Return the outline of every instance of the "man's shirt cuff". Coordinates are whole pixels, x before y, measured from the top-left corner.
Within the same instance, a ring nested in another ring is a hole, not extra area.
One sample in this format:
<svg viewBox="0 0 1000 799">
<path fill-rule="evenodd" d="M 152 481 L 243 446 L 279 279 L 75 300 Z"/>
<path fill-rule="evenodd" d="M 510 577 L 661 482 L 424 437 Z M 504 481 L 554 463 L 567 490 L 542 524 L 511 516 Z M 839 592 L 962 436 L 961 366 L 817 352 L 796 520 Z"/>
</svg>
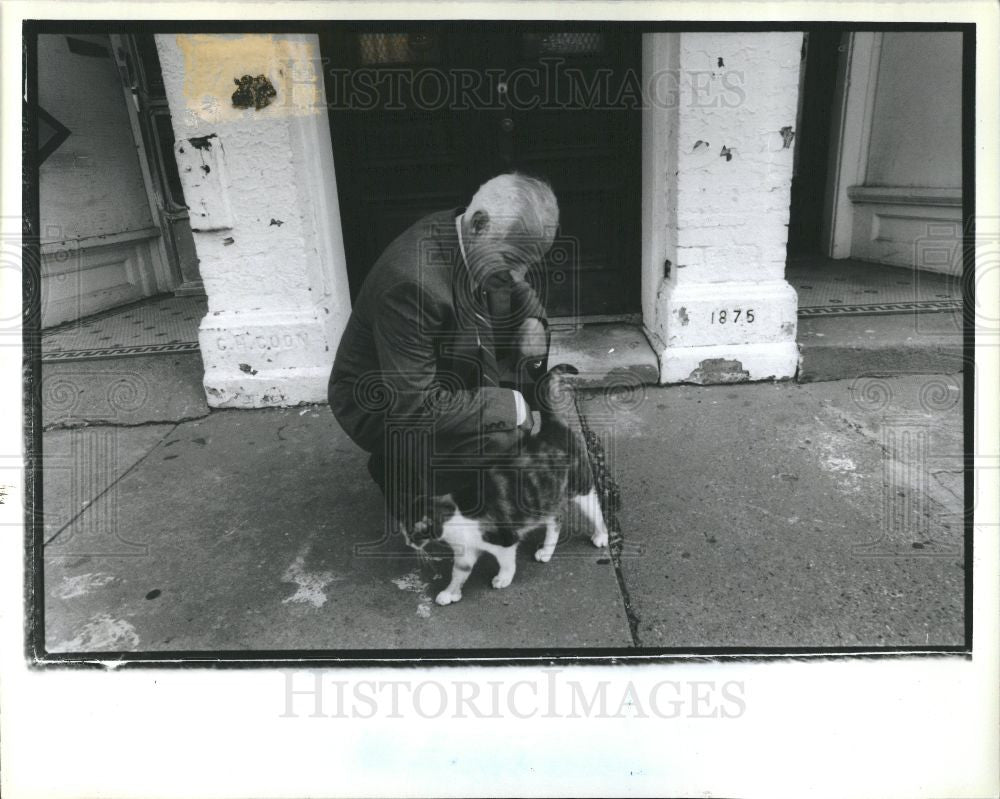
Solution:
<svg viewBox="0 0 1000 799">
<path fill-rule="evenodd" d="M 526 401 L 520 392 L 515 390 L 514 395 L 516 411 L 516 426 L 521 426 L 526 420 L 530 411 L 526 402 Z"/>
</svg>

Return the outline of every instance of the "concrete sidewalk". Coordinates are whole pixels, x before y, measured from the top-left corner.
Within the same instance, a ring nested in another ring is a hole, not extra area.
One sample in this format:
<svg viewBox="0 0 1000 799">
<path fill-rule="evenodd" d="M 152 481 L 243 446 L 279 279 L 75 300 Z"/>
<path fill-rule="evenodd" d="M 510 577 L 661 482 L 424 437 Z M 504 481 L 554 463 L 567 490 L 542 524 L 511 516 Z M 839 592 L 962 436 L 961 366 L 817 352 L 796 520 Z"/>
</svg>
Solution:
<svg viewBox="0 0 1000 799">
<path fill-rule="evenodd" d="M 400 541 L 384 538 L 380 494 L 365 473 L 365 456 L 342 433 L 326 407 L 216 412 L 178 423 L 52 429 L 44 434 L 45 582 L 46 641 L 50 651 L 108 651 L 485 648 L 961 645 L 963 632 L 961 376 L 913 375 L 862 382 L 653 388 L 608 398 L 600 391 L 580 392 L 578 404 L 591 435 L 592 454 L 607 493 L 605 510 L 614 532 L 613 558 L 592 548 L 582 535 L 564 540 L 548 565 L 534 562 L 532 545 L 523 546 L 514 583 L 504 590 L 489 587 L 496 563 L 482 559 L 457 606 L 437 607 L 432 597 L 447 581 L 449 562 L 420 562 Z"/>
<path fill-rule="evenodd" d="M 963 519 L 961 375 L 912 375 L 804 385 L 789 383 L 655 389 L 611 403 L 598 395 L 585 396 L 579 406 L 595 437 L 604 439 L 608 495 L 619 497 L 613 520 L 623 547 L 616 555 L 636 645 L 648 647 L 797 647 L 962 645 L 963 641 Z"/>
</svg>

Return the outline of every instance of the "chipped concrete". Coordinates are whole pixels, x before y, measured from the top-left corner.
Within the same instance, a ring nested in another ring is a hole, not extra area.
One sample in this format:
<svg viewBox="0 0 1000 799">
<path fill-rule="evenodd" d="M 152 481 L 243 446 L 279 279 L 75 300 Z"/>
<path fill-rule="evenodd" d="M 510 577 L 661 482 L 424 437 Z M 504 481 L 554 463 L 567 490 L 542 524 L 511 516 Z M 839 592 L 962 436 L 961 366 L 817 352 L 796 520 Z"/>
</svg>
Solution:
<svg viewBox="0 0 1000 799">
<path fill-rule="evenodd" d="M 716 384 L 745 382 L 750 379 L 750 372 L 744 369 L 741 363 L 737 360 L 729 360 L 721 358 L 713 358 L 702 361 L 697 369 L 692 372 L 687 382 L 699 384 Z"/>
</svg>

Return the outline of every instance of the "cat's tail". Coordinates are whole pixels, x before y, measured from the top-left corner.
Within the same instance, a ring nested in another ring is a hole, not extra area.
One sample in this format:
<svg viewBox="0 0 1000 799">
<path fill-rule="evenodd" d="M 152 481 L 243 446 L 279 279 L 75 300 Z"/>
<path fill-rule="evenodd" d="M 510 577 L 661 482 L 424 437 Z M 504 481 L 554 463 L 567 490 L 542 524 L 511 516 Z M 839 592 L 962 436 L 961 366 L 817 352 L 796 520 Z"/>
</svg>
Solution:
<svg viewBox="0 0 1000 799">
<path fill-rule="evenodd" d="M 551 368 L 535 385 L 535 405 L 540 411 L 543 432 L 547 421 L 556 420 L 562 421 L 568 415 L 575 410 L 575 397 L 572 384 L 567 376 L 579 374 L 578 369 L 569 364 L 561 363 Z"/>
<path fill-rule="evenodd" d="M 574 386 L 569 376 L 580 374 L 574 366 L 567 364 L 559 364 L 551 369 L 536 385 L 536 406 L 540 410 L 541 426 L 534 439 L 535 447 L 558 450 L 558 461 L 568 467 L 569 483 L 568 489 L 572 495 L 585 495 L 594 486 L 587 449 L 582 433 L 570 424 L 569 418 L 577 413 Z"/>
<path fill-rule="evenodd" d="M 535 385 L 535 406 L 540 411 L 541 425 L 536 437 L 540 440 L 558 446 L 563 449 L 567 448 L 567 440 L 570 430 L 566 419 L 576 412 L 574 388 L 569 376 L 579 374 L 578 370 L 570 364 L 561 363 L 551 368 Z"/>
</svg>

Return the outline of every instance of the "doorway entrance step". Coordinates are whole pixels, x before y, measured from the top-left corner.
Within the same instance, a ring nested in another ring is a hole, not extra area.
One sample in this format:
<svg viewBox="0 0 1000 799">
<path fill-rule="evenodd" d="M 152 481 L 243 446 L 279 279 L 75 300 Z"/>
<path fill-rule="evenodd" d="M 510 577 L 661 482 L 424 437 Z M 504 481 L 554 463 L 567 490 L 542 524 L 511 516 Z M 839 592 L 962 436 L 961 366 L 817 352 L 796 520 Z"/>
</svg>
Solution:
<svg viewBox="0 0 1000 799">
<path fill-rule="evenodd" d="M 963 343 L 962 316 L 959 311 L 946 312 L 923 312 L 862 316 L 800 317 L 798 338 L 801 356 L 798 380 L 803 383 L 853 378 L 870 374 L 955 373 L 963 370 Z"/>
<path fill-rule="evenodd" d="M 564 362 L 575 366 L 580 374 L 573 380 L 578 386 L 588 388 L 617 387 L 627 388 L 640 385 L 656 385 L 660 376 L 657 357 L 639 325 L 622 323 L 581 324 L 553 324 L 549 360 L 550 367 Z"/>
</svg>

